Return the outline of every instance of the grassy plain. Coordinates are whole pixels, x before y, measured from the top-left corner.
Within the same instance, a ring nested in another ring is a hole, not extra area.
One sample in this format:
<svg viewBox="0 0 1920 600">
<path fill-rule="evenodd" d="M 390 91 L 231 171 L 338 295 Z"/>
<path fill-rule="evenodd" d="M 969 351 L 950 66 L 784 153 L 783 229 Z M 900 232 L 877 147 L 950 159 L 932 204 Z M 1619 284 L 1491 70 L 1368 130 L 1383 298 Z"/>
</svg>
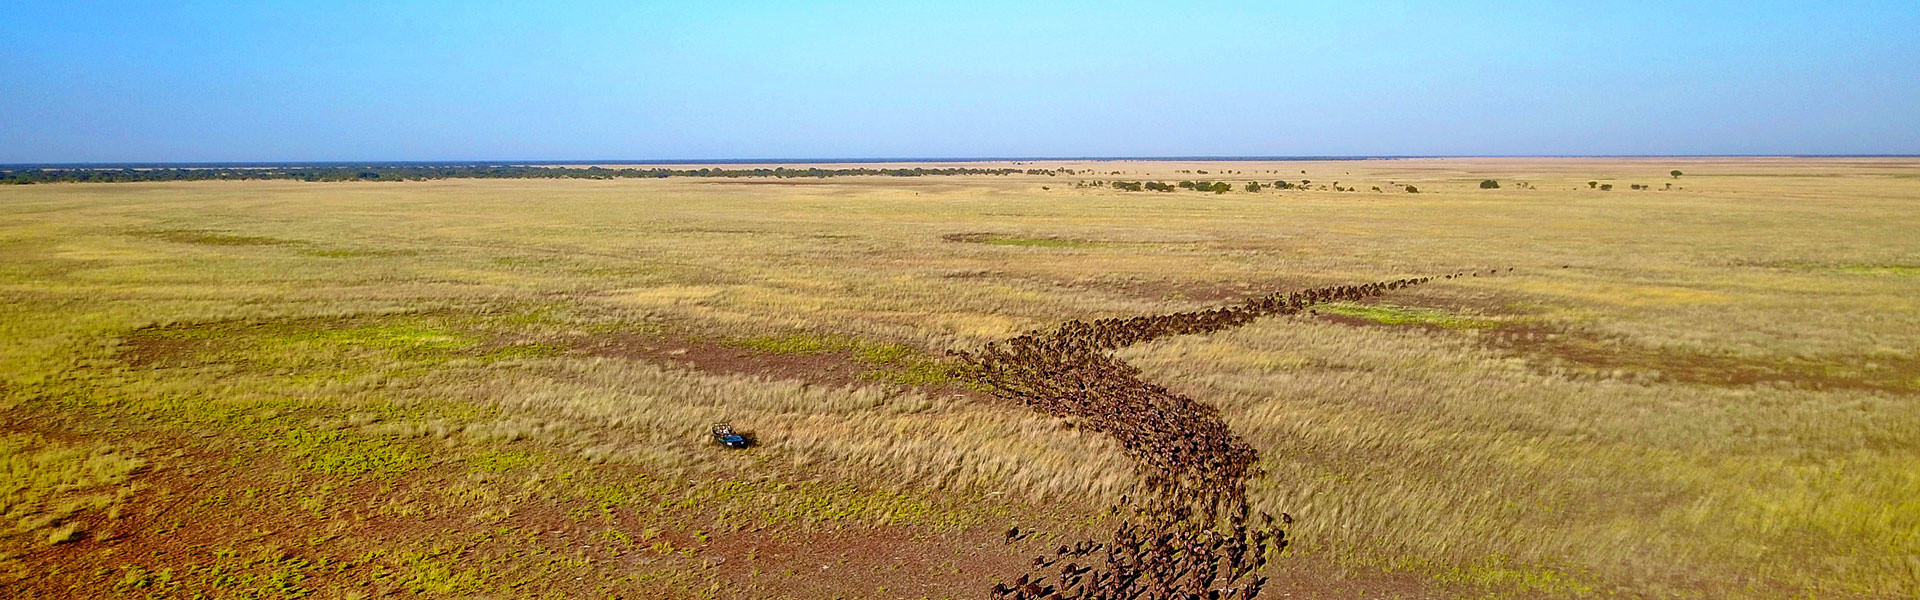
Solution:
<svg viewBox="0 0 1920 600">
<path fill-rule="evenodd" d="M 1436 159 L 1383 161 L 1043 163 L 1098 172 L 1074 177 L 1006 176 L 792 180 L 458 180 L 398 183 L 225 182 L 0 186 L 0 591 L 59 596 L 353 597 L 389 593 L 547 597 L 975 597 L 1025 557 L 995 539 L 1008 522 L 1077 527 L 1138 482 L 1109 442 L 971 391 L 942 367 L 941 354 L 1068 319 L 1190 310 L 1262 292 L 1494 267 L 1511 273 L 1449 281 L 1215 335 L 1169 339 L 1123 351 L 1154 380 L 1213 405 L 1263 453 L 1254 504 L 1296 516 L 1294 550 L 1274 568 L 1304 596 L 1907 598 L 1920 594 L 1920 218 L 1920 161 L 1901 159 Z M 1159 193 L 1076 187 L 1090 180 L 1313 181 L 1308 190 Z M 726 418 L 763 442 L 752 452 L 720 452 L 702 442 L 707 425 Z"/>
</svg>

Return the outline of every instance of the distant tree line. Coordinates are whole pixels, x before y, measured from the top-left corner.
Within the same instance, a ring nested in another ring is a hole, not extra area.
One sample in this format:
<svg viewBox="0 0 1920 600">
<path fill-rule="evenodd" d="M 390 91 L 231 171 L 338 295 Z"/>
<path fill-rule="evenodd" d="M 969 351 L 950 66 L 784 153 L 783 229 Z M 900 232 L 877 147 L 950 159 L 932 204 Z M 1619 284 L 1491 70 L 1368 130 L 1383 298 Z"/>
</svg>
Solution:
<svg viewBox="0 0 1920 600">
<path fill-rule="evenodd" d="M 1170 192 L 1181 189 L 1222 194 L 1234 191 L 1236 187 L 1233 183 L 1221 181 L 1185 180 L 1172 184 L 1153 181 L 1119 181 L 1094 180 L 1076 182 L 1075 187 L 1110 188 L 1122 191 L 1139 192 L 1143 191 Z M 1312 181 L 1303 179 L 1298 182 L 1280 180 L 1269 183 L 1259 182 L 1245 182 L 1237 188 L 1245 192 L 1257 193 L 1268 189 L 1281 190 L 1311 190 Z M 1341 187 L 1337 181 L 1331 187 L 1334 191 L 1351 192 L 1358 191 L 1358 187 Z M 1404 186 L 1409 193 L 1418 193 L 1417 187 Z M 1381 192 L 1385 191 L 1378 186 L 1372 186 L 1370 191 Z M 1326 190 L 1329 186 L 1322 184 L 1319 189 Z"/>
<path fill-rule="evenodd" d="M 1178 188 L 1185 189 L 1222 194 L 1232 191 L 1233 187 L 1230 183 L 1224 182 L 1190 181 L 1181 181 L 1176 184 Z"/>
<path fill-rule="evenodd" d="M 955 168 L 751 168 L 745 169 L 713 168 L 683 169 L 472 165 L 354 166 L 323 166 L 168 168 L 28 168 L 0 170 L 0 184 L 193 181 L 216 180 L 291 180 L 315 182 L 355 181 L 410 181 L 460 178 L 505 179 L 596 179 L 698 177 L 736 178 L 753 177 L 790 178 L 818 178 L 852 176 L 880 176 L 903 177 L 955 175 L 1073 175 L 1072 169 Z"/>
</svg>

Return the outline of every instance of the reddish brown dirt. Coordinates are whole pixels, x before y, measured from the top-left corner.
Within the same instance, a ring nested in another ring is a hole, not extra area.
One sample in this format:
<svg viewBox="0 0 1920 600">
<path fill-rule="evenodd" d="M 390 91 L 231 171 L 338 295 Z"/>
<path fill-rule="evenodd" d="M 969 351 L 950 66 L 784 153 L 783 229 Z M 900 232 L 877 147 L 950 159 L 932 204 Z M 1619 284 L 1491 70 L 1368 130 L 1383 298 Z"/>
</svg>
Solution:
<svg viewBox="0 0 1920 600">
<path fill-rule="evenodd" d="M 872 528 L 796 535 L 791 533 L 758 533 L 730 537 L 712 551 L 709 560 L 722 560 L 715 569 L 754 597 L 789 598 L 830 598 L 841 597 L 886 598 L 975 597 L 985 574 L 1019 569 L 1027 558 L 1015 548 L 1002 544 L 992 528 L 978 527 L 958 532 L 924 535 L 900 528 Z"/>
<path fill-rule="evenodd" d="M 1612 377 L 1617 371 L 1651 380 L 1701 385 L 1733 387 L 1772 385 L 1815 390 L 1857 390 L 1909 393 L 1920 389 L 1913 375 L 1920 372 L 1920 358 L 1879 358 L 1860 356 L 1835 356 L 1817 360 L 1759 358 L 1686 352 L 1635 345 L 1618 338 L 1609 338 L 1566 328 L 1534 324 L 1517 324 L 1482 330 L 1475 337 L 1481 345 L 1504 353 L 1529 358 L 1528 364 L 1543 374 L 1558 366 L 1594 378 Z M 1321 321 L 1356 327 L 1416 328 L 1441 334 L 1452 330 L 1425 323 L 1385 324 L 1362 318 L 1322 312 L 1314 316 Z"/>
<path fill-rule="evenodd" d="M 1913 375 L 1920 372 L 1920 358 L 1877 358 L 1862 356 L 1833 356 L 1818 360 L 1798 359 L 1771 359 L 1651 348 L 1575 331 L 1541 327 L 1514 327 L 1494 330 L 1482 338 L 1489 346 L 1509 352 L 1540 357 L 1547 363 L 1571 364 L 1602 375 L 1615 371 L 1650 374 L 1659 380 L 1693 384 L 1737 387 L 1757 385 L 1778 385 L 1816 390 L 1855 390 L 1909 392 L 1919 389 Z"/>
<path fill-rule="evenodd" d="M 119 339 L 115 358 L 134 368 L 180 366 L 191 360 L 196 352 L 218 344 L 217 340 L 198 336 L 190 338 L 174 337 L 169 333 L 200 332 L 230 332 L 237 335 L 263 331 L 320 331 L 352 328 L 385 318 L 393 318 L 401 315 L 341 318 L 343 317 L 307 317 L 272 319 L 238 319 L 146 327 L 135 330 Z M 428 313 L 413 313 L 412 317 Z"/>
<path fill-rule="evenodd" d="M 575 349 L 591 355 L 622 358 L 658 364 L 684 367 L 708 372 L 755 375 L 773 379 L 797 380 L 822 385 L 842 386 L 869 383 L 865 376 L 873 369 L 853 359 L 848 353 L 792 354 L 764 353 L 692 337 L 665 335 L 615 334 L 583 341 Z"/>
<path fill-rule="evenodd" d="M 871 376 L 882 368 L 865 362 L 848 352 L 827 352 L 811 354 L 789 354 L 761 352 L 684 334 L 628 334 L 602 336 L 578 342 L 574 347 L 576 351 L 591 355 L 620 358 L 716 373 L 739 374 L 778 380 L 792 380 L 827 386 L 858 386 L 876 384 L 876 379 Z M 957 384 L 924 388 L 930 393 L 985 399 L 986 395 Z"/>
<path fill-rule="evenodd" d="M 136 368 L 156 366 L 170 363 L 187 354 L 197 347 L 197 341 L 142 335 L 133 335 L 122 340 L 117 355 L 118 359 L 127 364 Z"/>
</svg>

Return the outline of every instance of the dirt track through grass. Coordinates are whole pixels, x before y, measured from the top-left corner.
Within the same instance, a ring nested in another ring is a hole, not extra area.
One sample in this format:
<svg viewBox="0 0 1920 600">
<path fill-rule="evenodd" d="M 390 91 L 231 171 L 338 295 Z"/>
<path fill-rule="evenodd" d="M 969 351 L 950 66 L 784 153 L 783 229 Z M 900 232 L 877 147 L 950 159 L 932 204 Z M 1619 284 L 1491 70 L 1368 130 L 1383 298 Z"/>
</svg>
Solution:
<svg viewBox="0 0 1920 600">
<path fill-rule="evenodd" d="M 1356 285 L 1324 287 L 1286 295 L 1272 294 L 1227 307 L 1162 315 L 1068 322 L 1051 331 L 1028 333 L 960 356 L 976 377 L 1003 399 L 1018 401 L 1050 415 L 1076 420 L 1084 428 L 1113 437 L 1142 472 L 1150 491 L 1139 505 L 1123 497 L 1115 509 L 1135 511 L 1141 519 L 1123 522 L 1109 542 L 1086 541 L 1035 559 L 1033 571 L 1008 584 L 996 584 L 992 595 L 1003 599 L 1080 598 L 1249 598 L 1258 596 L 1266 578 L 1254 576 L 1272 550 L 1285 548 L 1285 532 L 1266 514 L 1250 519 L 1246 495 L 1246 482 L 1257 473 L 1258 451 L 1230 430 L 1214 407 L 1142 379 L 1140 370 L 1116 359 L 1111 352 L 1133 344 L 1170 336 L 1216 332 L 1242 325 L 1264 316 L 1296 314 L 1316 304 L 1359 300 L 1432 280 L 1426 277 Z M 1105 564 L 1080 565 L 1089 555 Z M 1220 530 L 1211 529 L 1224 514 L 1227 525 Z M 1022 536 L 1017 529 L 1008 531 L 1009 542 Z M 1446 279 L 1480 273 L 1447 274 Z"/>
</svg>

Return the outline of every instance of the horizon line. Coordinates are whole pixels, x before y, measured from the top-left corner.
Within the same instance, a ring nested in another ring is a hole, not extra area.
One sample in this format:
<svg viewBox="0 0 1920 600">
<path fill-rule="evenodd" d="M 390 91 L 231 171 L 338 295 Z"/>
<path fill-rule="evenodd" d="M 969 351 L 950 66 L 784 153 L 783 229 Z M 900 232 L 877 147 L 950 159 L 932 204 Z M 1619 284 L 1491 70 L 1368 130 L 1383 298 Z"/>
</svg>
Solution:
<svg viewBox="0 0 1920 600">
<path fill-rule="evenodd" d="M 1499 158 L 1660 158 L 1683 159 L 1728 158 L 1920 158 L 1920 154 L 1878 153 L 1854 154 L 1506 154 L 1428 155 L 1328 155 L 1062 156 L 993 157 L 758 158 L 502 160 L 478 159 L 414 160 L 215 161 L 127 161 L 0 163 L 0 169 L 224 168 L 238 168 L 357 166 L 497 166 L 639 165 L 766 164 L 780 165 L 1017 162 L 1057 162 L 1080 161 L 1109 162 L 1281 162 Z"/>
</svg>

